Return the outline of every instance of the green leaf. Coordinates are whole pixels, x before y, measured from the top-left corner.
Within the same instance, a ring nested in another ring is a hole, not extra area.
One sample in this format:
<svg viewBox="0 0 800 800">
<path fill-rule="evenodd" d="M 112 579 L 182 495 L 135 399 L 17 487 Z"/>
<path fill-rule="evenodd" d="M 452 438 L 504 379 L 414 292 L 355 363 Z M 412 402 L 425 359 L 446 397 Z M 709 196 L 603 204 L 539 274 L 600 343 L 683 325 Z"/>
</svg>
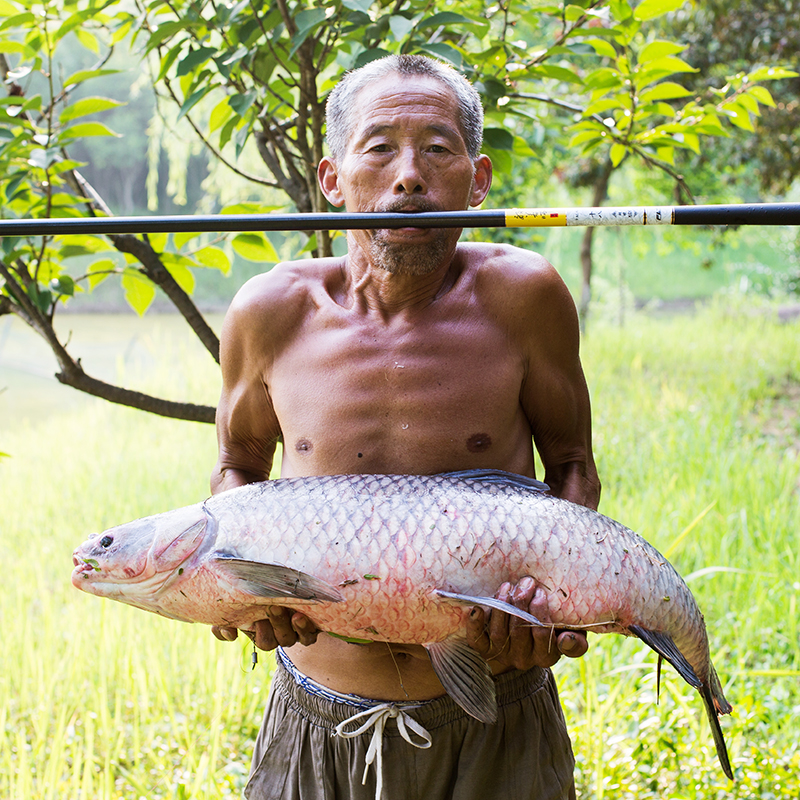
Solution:
<svg viewBox="0 0 800 800">
<path fill-rule="evenodd" d="M 594 115 L 601 114 L 612 109 L 620 109 L 621 105 L 619 96 L 614 96 L 614 97 L 602 99 L 590 104 L 584 109 L 583 114 L 584 117 L 588 117 Z"/>
<path fill-rule="evenodd" d="M 130 306 L 139 316 L 143 316 L 156 296 L 156 289 L 152 282 L 144 276 L 137 270 L 133 268 L 127 268 L 123 273 L 121 281 L 124 291 L 126 300 Z"/>
<path fill-rule="evenodd" d="M 154 251 L 162 254 L 167 245 L 169 234 L 161 232 L 157 233 L 151 233 L 147 235 L 148 242 Z"/>
<path fill-rule="evenodd" d="M 101 259 L 90 265 L 87 271 L 87 278 L 90 290 L 94 289 L 98 285 L 110 275 L 116 273 L 116 263 L 111 259 Z"/>
<path fill-rule="evenodd" d="M 542 64 L 534 68 L 532 72 L 535 77 L 541 76 L 565 82 L 579 84 L 583 84 L 584 80 L 571 70 L 561 66 L 546 64 Z"/>
<path fill-rule="evenodd" d="M 609 7 L 614 18 L 619 21 L 622 22 L 631 18 L 633 13 L 631 6 L 627 0 L 610 0 Z"/>
<path fill-rule="evenodd" d="M 50 291 L 45 289 L 40 289 L 38 284 L 34 282 L 27 287 L 27 293 L 30 299 L 43 314 L 47 314 L 52 304 L 52 295 Z"/>
<path fill-rule="evenodd" d="M 643 0 L 636 8 L 633 13 L 635 19 L 642 21 L 654 19 L 676 10 L 685 4 L 686 0 Z"/>
<path fill-rule="evenodd" d="M 103 238 L 99 236 L 83 234 L 71 234 L 59 237 L 58 241 L 59 247 L 58 254 L 60 259 L 65 259 L 73 257 L 94 254 L 100 252 L 106 252 L 111 250 L 107 241 Z"/>
<path fill-rule="evenodd" d="M 178 121 L 184 116 L 213 88 L 209 86 L 204 86 L 193 93 L 186 99 L 181 107 L 177 119 Z"/>
<path fill-rule="evenodd" d="M 211 246 L 207 246 L 195 252 L 192 257 L 203 266 L 219 270 L 225 275 L 229 274 L 231 267 L 231 263 L 226 253 L 220 248 Z"/>
<path fill-rule="evenodd" d="M 327 14 L 325 8 L 313 8 L 301 11 L 296 15 L 295 20 L 297 27 L 297 32 L 292 38 L 292 47 L 289 54 L 289 59 L 293 58 L 296 52 L 313 30 L 325 21 Z"/>
<path fill-rule="evenodd" d="M 639 101 L 644 104 L 660 100 L 674 99 L 688 96 L 692 94 L 684 87 L 674 82 L 667 81 L 656 85 L 652 88 L 642 92 L 639 95 Z"/>
<path fill-rule="evenodd" d="M 755 82 L 763 80 L 773 80 L 797 77 L 798 73 L 792 70 L 781 67 L 761 67 L 748 74 L 747 77 L 748 82 Z"/>
<path fill-rule="evenodd" d="M 595 38 L 585 39 L 584 42 L 592 47 L 595 51 L 597 55 L 611 58 L 613 59 L 617 57 L 617 51 L 611 43 L 603 39 Z"/>
<path fill-rule="evenodd" d="M 739 95 L 738 100 L 739 104 L 751 113 L 757 116 L 760 116 L 760 111 L 757 100 L 748 92 Z"/>
<path fill-rule="evenodd" d="M 194 263 L 182 256 L 169 253 L 162 253 L 161 258 L 162 262 L 167 269 L 178 284 L 186 293 L 190 295 L 194 292 L 195 286 L 195 278 L 188 264 Z"/>
<path fill-rule="evenodd" d="M 88 80 L 106 75 L 117 74 L 120 70 L 108 69 L 99 69 L 95 70 L 81 70 L 73 74 L 64 81 L 63 85 L 65 89 L 79 84 Z"/>
<path fill-rule="evenodd" d="M 427 54 L 432 55 L 449 63 L 459 70 L 463 65 L 463 56 L 457 49 L 445 43 L 427 43 L 420 45 L 419 49 Z"/>
<path fill-rule="evenodd" d="M 735 126 L 750 132 L 754 132 L 754 127 L 748 111 L 741 105 L 737 102 L 723 104 L 721 110 Z"/>
<path fill-rule="evenodd" d="M 460 14 L 447 11 L 443 11 L 421 20 L 418 26 L 420 29 L 430 27 L 436 27 L 460 24 L 465 24 L 473 26 L 476 25 L 476 21 Z"/>
<path fill-rule="evenodd" d="M 484 142 L 490 147 L 494 149 L 505 150 L 512 150 L 514 143 L 514 135 L 506 129 L 490 127 L 484 130 Z"/>
<path fill-rule="evenodd" d="M 100 45 L 97 37 L 84 27 L 77 27 L 74 32 L 76 37 L 83 46 L 88 50 L 98 55 L 100 54 Z"/>
<path fill-rule="evenodd" d="M 231 117 L 233 112 L 228 103 L 228 98 L 226 97 L 215 106 L 210 115 L 209 120 L 209 132 L 214 132 L 227 122 Z"/>
<path fill-rule="evenodd" d="M 200 47 L 195 50 L 190 50 L 186 56 L 179 62 L 176 72 L 176 76 L 182 76 L 190 73 L 210 59 L 211 55 L 217 52 L 215 48 L 207 47 Z"/>
<path fill-rule="evenodd" d="M 774 108 L 776 105 L 774 100 L 769 90 L 762 86 L 759 85 L 750 87 L 747 91 L 748 94 L 754 98 L 760 103 Z"/>
<path fill-rule="evenodd" d="M 343 0 L 343 6 L 353 11 L 357 11 L 367 15 L 372 4 L 372 0 Z"/>
<path fill-rule="evenodd" d="M 180 42 L 169 50 L 162 58 L 160 64 L 160 69 L 156 81 L 160 83 L 167 74 L 170 68 L 181 52 L 184 46 L 184 42 Z"/>
<path fill-rule="evenodd" d="M 669 74 L 676 73 L 698 72 L 699 70 L 693 67 L 685 61 L 675 56 L 663 56 L 647 63 L 646 69 L 642 70 L 643 73 L 664 72 Z"/>
<path fill-rule="evenodd" d="M 626 155 L 626 147 L 619 143 L 614 143 L 610 149 L 610 157 L 613 167 L 618 167 Z"/>
<path fill-rule="evenodd" d="M 113 131 L 105 125 L 99 122 L 84 122 L 64 129 L 61 133 L 62 139 L 69 138 L 74 139 L 78 139 L 96 136 L 103 136 L 120 137 L 121 135 Z"/>
<path fill-rule="evenodd" d="M 396 41 L 400 42 L 411 33 L 414 28 L 414 22 L 412 20 L 400 15 L 392 15 L 389 20 L 389 28 Z"/>
<path fill-rule="evenodd" d="M 67 274 L 63 274 L 58 277 L 50 280 L 49 284 L 49 288 L 58 295 L 67 296 L 74 296 L 75 290 L 75 283 L 72 277 Z"/>
<path fill-rule="evenodd" d="M 657 157 L 661 160 L 667 163 L 674 165 L 674 147 L 658 147 L 656 150 Z"/>
<path fill-rule="evenodd" d="M 0 17 L 9 17 L 14 15 L 19 12 L 19 8 L 6 0 L 0 0 Z"/>
<path fill-rule="evenodd" d="M 569 141 L 568 147 L 571 149 L 580 145 L 583 145 L 593 140 L 600 141 L 602 137 L 601 131 L 594 129 L 592 130 L 588 130 L 582 131 L 574 135 Z"/>
<path fill-rule="evenodd" d="M 228 103 L 230 107 L 238 116 L 243 117 L 256 99 L 256 90 L 252 90 L 244 94 L 239 94 L 228 96 Z"/>
<path fill-rule="evenodd" d="M 173 240 L 175 247 L 179 250 L 183 248 L 186 244 L 201 235 L 201 232 L 196 231 L 194 232 L 185 232 L 173 234 Z"/>
<path fill-rule="evenodd" d="M 59 120 L 63 124 L 76 118 L 118 107 L 125 104 L 109 98 L 99 97 L 87 97 L 79 100 L 65 108 L 59 116 Z"/>
<path fill-rule="evenodd" d="M 238 234 L 231 243 L 235 251 L 241 256 L 249 261 L 275 263 L 279 261 L 279 258 L 272 243 L 268 240 L 264 234 L 260 232 L 248 232 Z"/>
<path fill-rule="evenodd" d="M 686 46 L 674 42 L 662 40 L 654 40 L 646 45 L 639 53 L 637 58 L 638 64 L 644 64 L 666 56 L 674 55 L 685 50 Z"/>
</svg>

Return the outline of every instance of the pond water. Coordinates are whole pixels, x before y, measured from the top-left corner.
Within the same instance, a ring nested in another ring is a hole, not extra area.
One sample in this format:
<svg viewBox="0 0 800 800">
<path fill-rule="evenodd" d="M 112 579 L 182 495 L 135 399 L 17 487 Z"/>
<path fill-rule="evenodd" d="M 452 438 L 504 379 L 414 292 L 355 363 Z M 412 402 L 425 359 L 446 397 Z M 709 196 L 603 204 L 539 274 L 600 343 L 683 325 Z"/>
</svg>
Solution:
<svg viewBox="0 0 800 800">
<path fill-rule="evenodd" d="M 84 370 L 93 377 L 128 388 L 155 392 L 176 400 L 214 404 L 218 396 L 217 366 L 180 316 L 175 314 L 148 314 L 141 318 L 134 314 L 63 314 L 56 318 L 56 330 L 71 356 L 80 359 Z M 34 423 L 45 416 L 78 408 L 83 404 L 94 402 L 94 398 L 58 382 L 54 375 L 59 369 L 55 356 L 43 339 L 14 315 L 0 316 L 0 429 Z M 207 316 L 207 321 L 218 335 L 221 326 L 222 314 Z M 195 384 L 195 377 L 203 385 L 200 389 Z"/>
</svg>

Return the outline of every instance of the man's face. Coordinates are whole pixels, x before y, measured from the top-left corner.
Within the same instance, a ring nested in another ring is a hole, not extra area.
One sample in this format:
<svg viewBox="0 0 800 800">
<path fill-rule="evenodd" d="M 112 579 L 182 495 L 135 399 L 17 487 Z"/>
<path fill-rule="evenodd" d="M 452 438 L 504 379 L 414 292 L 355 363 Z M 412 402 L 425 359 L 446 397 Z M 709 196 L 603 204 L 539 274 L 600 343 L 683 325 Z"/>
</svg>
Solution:
<svg viewBox="0 0 800 800">
<path fill-rule="evenodd" d="M 457 99 L 449 88 L 435 79 L 392 74 L 366 86 L 356 98 L 354 120 L 345 156 L 336 164 L 325 158 L 320 166 L 320 181 L 327 197 L 335 205 L 344 205 L 351 212 L 405 212 L 463 210 L 482 201 L 491 183 L 491 165 L 483 155 L 474 163 L 469 156 L 460 126 Z M 455 246 L 460 232 L 452 229 L 424 229 L 411 227 L 401 229 L 352 232 L 350 241 L 364 249 L 373 265 L 394 273 L 409 274 L 428 274 L 443 262 Z"/>
</svg>

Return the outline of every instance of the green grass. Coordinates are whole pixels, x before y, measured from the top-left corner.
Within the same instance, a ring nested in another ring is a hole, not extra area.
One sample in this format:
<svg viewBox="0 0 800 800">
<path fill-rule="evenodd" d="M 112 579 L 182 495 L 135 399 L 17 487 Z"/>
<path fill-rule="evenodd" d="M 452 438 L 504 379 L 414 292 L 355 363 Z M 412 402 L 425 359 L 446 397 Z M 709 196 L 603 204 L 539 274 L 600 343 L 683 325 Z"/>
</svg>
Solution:
<svg viewBox="0 0 800 800">
<path fill-rule="evenodd" d="M 796 737 L 800 710 L 800 511 L 800 421 L 796 402 L 800 388 L 800 333 L 797 326 L 779 326 L 768 315 L 714 307 L 695 317 L 655 320 L 635 317 L 623 328 L 593 326 L 582 351 L 594 405 L 595 448 L 604 488 L 601 509 L 647 536 L 687 576 L 707 619 L 715 662 L 735 711 L 722 721 L 738 780 L 730 785 L 719 770 L 699 697 L 665 666 L 659 704 L 655 697 L 655 657 L 641 643 L 616 636 L 592 637 L 589 656 L 556 668 L 577 759 L 579 796 L 586 798 L 787 798 L 800 796 L 800 752 Z M 13 457 L 0 459 L 0 561 L 5 569 L 0 605 L 4 646 L 0 655 L 0 797 L 9 800 L 124 798 L 219 798 L 240 796 L 270 677 L 269 656 L 251 673 L 247 647 L 217 642 L 205 628 L 181 624 L 75 591 L 70 584 L 71 550 L 89 533 L 132 518 L 193 502 L 204 496 L 216 449 L 212 427 L 165 420 L 91 401 L 65 413 L 1 432 L 0 449 Z M 219 379 L 205 356 L 176 351 L 181 369 L 163 370 L 145 380 L 166 388 L 179 380 L 181 395 L 213 403 Z"/>
</svg>

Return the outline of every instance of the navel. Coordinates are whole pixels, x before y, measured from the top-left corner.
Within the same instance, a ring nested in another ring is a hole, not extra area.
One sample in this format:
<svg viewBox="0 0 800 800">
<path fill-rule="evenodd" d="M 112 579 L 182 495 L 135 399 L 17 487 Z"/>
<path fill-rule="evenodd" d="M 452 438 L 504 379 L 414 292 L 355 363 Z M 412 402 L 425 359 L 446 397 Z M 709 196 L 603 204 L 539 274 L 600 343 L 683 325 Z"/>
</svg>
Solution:
<svg viewBox="0 0 800 800">
<path fill-rule="evenodd" d="M 298 453 L 305 454 L 310 454 L 313 450 L 313 444 L 309 439 L 305 438 L 301 438 L 296 441 L 295 449 Z"/>
<path fill-rule="evenodd" d="M 486 433 L 477 433 L 466 439 L 466 446 L 468 451 L 475 453 L 479 453 L 486 452 L 491 447 L 492 443 L 491 437 Z"/>
</svg>

